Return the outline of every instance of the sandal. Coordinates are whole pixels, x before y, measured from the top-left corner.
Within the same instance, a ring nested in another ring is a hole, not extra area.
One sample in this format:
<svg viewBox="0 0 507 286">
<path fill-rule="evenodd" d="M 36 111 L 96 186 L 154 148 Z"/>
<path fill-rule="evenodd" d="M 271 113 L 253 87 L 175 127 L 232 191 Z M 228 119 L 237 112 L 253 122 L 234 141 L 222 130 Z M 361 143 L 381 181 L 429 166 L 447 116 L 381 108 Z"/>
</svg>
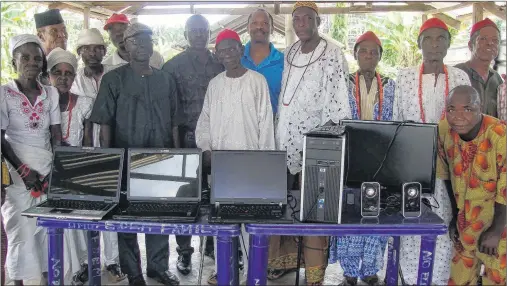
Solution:
<svg viewBox="0 0 507 286">
<path fill-rule="evenodd" d="M 296 271 L 296 269 L 268 269 L 267 279 L 270 280 L 275 280 L 279 279 L 289 273 Z"/>
<path fill-rule="evenodd" d="M 353 277 L 344 276 L 344 280 L 338 285 L 343 286 L 356 286 L 357 284 L 357 278 Z"/>
</svg>

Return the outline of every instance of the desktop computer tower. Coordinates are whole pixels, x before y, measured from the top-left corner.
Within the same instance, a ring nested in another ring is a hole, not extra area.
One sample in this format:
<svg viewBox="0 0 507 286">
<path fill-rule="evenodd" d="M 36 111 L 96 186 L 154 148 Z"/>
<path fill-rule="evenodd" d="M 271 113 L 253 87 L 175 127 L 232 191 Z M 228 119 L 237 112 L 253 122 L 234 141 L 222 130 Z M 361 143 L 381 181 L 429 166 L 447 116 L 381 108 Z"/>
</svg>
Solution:
<svg viewBox="0 0 507 286">
<path fill-rule="evenodd" d="M 307 222 L 330 223 L 338 224 L 341 223 L 342 206 L 341 201 L 344 182 L 344 170 L 346 142 L 346 136 L 341 126 L 320 127 L 317 132 L 310 132 L 304 136 L 303 153 L 303 162 L 301 194 L 302 202 L 301 200 L 300 220 Z"/>
</svg>

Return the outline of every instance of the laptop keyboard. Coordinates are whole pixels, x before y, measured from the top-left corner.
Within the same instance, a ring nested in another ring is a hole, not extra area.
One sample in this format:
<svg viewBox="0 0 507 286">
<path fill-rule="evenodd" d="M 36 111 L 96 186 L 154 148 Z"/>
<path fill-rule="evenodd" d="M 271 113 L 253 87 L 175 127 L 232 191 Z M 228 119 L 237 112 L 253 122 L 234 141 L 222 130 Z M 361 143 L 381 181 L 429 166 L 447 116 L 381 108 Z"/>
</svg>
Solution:
<svg viewBox="0 0 507 286">
<path fill-rule="evenodd" d="M 102 202 L 79 201 L 69 201 L 67 200 L 63 201 L 57 200 L 59 201 L 52 200 L 51 201 L 47 201 L 39 206 L 44 207 L 49 207 L 67 209 L 83 210 L 87 210 L 104 211 L 111 207 L 111 204 L 109 204 Z"/>
<path fill-rule="evenodd" d="M 198 205 L 184 204 L 172 204 L 156 203 L 158 204 L 150 203 L 133 203 L 131 202 L 129 206 L 125 211 L 126 213 L 133 214 L 141 214 L 154 215 L 161 214 L 159 215 L 175 214 L 173 215 L 183 214 L 185 215 L 189 213 L 194 213 Z"/>
<path fill-rule="evenodd" d="M 238 216 L 246 217 L 244 216 L 253 217 L 283 217 L 283 208 L 277 205 L 223 205 L 220 206 L 218 215 L 223 217 L 232 216 Z"/>
</svg>

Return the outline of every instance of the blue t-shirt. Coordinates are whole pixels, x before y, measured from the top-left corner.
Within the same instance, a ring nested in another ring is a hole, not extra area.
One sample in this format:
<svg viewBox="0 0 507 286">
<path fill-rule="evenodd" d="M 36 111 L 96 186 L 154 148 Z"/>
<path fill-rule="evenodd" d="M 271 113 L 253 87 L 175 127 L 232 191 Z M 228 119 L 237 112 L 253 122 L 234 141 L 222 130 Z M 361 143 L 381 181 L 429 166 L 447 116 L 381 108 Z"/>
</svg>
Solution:
<svg viewBox="0 0 507 286">
<path fill-rule="evenodd" d="M 250 51 L 251 43 L 249 42 L 245 45 L 244 55 L 241 60 L 242 65 L 246 68 L 253 70 L 262 74 L 266 79 L 269 87 L 271 104 L 272 106 L 273 114 L 276 114 L 278 106 L 278 101 L 281 88 L 281 85 L 284 62 L 283 63 L 284 56 L 281 52 L 276 49 L 272 43 L 270 43 L 270 52 L 269 56 L 262 61 L 259 65 L 256 65 L 250 55 Z"/>
</svg>

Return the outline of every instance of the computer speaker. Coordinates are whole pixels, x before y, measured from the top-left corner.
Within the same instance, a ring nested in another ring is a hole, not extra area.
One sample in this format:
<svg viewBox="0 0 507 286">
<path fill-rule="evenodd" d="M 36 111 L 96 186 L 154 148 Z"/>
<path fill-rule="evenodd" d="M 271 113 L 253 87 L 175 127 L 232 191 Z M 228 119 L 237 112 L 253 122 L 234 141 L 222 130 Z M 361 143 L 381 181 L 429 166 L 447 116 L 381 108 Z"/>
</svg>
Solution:
<svg viewBox="0 0 507 286">
<path fill-rule="evenodd" d="M 364 217 L 378 217 L 380 212 L 380 190 L 381 188 L 379 182 L 363 182 L 361 186 L 361 215 Z"/>
<path fill-rule="evenodd" d="M 409 182 L 402 185 L 402 213 L 405 218 L 418 217 L 421 215 L 422 191 L 422 187 L 420 183 L 416 182 Z"/>
</svg>

